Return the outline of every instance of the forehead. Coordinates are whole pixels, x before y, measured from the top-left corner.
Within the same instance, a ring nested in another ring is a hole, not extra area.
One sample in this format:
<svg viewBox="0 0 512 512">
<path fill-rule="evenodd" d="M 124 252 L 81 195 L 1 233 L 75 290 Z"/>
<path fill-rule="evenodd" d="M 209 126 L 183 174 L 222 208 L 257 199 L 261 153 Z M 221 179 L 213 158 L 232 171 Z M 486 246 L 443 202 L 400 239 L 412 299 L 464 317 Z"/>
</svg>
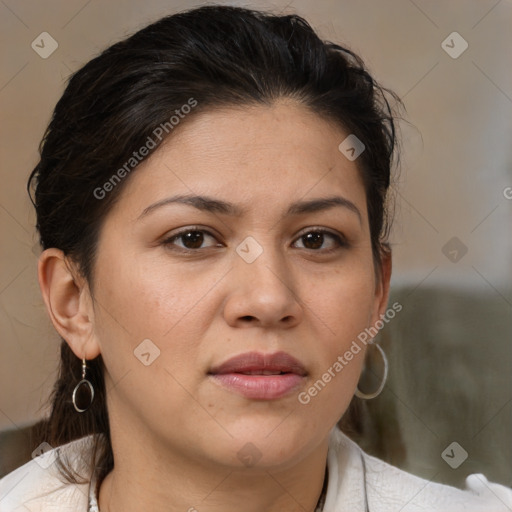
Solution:
<svg viewBox="0 0 512 512">
<path fill-rule="evenodd" d="M 152 202 L 159 201 L 174 193 L 207 195 L 245 206 L 244 211 L 279 208 L 299 199 L 340 194 L 357 204 L 364 215 L 366 200 L 362 178 L 355 162 L 347 160 L 337 147 L 348 136 L 341 127 L 324 119 L 305 107 L 292 102 L 283 101 L 271 106 L 252 106 L 211 110 L 199 113 L 188 119 L 145 161 L 134 171 L 121 195 L 117 208 L 140 213 Z"/>
</svg>

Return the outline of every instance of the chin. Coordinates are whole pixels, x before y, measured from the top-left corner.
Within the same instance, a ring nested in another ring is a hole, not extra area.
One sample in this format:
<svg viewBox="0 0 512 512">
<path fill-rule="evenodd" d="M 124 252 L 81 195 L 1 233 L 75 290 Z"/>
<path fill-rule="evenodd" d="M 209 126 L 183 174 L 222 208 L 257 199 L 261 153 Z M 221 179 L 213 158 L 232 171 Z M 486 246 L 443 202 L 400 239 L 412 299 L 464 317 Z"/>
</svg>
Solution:
<svg viewBox="0 0 512 512">
<path fill-rule="evenodd" d="M 228 464 L 237 468 L 283 470 L 296 463 L 303 458 L 322 441 L 322 433 L 316 433 L 308 429 L 306 422 L 302 424 L 297 423 L 296 419 L 288 418 L 283 420 L 283 415 L 261 418 L 257 421 L 254 417 L 242 419 L 225 429 L 234 437 L 220 446 L 226 456 Z M 224 451 L 227 446 L 228 452 Z M 224 459 L 226 458 L 219 454 Z"/>
</svg>

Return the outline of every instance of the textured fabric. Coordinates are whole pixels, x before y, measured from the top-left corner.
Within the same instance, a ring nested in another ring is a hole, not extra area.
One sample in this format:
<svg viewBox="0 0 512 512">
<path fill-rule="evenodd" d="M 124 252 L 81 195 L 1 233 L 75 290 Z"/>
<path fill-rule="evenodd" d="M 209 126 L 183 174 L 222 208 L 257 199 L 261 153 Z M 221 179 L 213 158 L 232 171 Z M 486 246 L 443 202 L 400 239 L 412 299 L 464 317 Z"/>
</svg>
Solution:
<svg viewBox="0 0 512 512">
<path fill-rule="evenodd" d="M 466 489 L 460 490 L 453 487 L 431 482 L 398 469 L 380 460 L 363 453 L 360 448 L 337 429 L 332 432 L 328 455 L 329 479 L 324 512 L 401 512 L 512 512 L 512 489 L 490 482 L 481 474 L 470 475 L 466 480 Z"/>
<path fill-rule="evenodd" d="M 405 472 L 366 454 L 336 427 L 331 433 L 327 462 L 329 475 L 323 512 L 512 512 L 512 490 L 496 483 L 489 483 L 483 475 L 470 475 L 466 480 L 466 489 L 462 490 L 428 481 Z M 86 437 L 45 453 L 9 474 L 0 480 L 0 512 L 98 512 L 94 491 L 94 476 L 88 466 L 83 465 L 92 437 Z M 56 449 L 69 460 L 77 470 L 81 470 L 86 482 L 81 484 L 69 484 L 61 481 L 55 461 Z"/>
</svg>

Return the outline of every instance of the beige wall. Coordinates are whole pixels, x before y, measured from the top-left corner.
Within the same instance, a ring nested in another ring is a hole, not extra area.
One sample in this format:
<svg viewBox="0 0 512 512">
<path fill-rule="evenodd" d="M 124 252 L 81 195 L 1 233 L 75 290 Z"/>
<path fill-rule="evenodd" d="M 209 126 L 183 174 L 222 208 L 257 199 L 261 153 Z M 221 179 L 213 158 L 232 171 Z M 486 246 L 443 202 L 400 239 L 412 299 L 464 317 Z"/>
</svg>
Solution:
<svg viewBox="0 0 512 512">
<path fill-rule="evenodd" d="M 509 66 L 512 61 L 511 1 L 488 1 L 330 0 L 273 2 L 231 3 L 253 7 L 294 10 L 306 17 L 327 39 L 344 43 L 361 53 L 378 78 L 404 98 L 409 123 L 402 126 L 404 152 L 397 192 L 397 214 L 394 235 L 394 286 L 429 287 L 451 285 L 476 293 L 489 293 L 500 302 L 510 323 L 512 304 L 511 284 L 512 256 L 512 199 L 505 199 L 504 190 L 512 185 L 512 79 Z M 53 107 L 62 92 L 66 77 L 107 45 L 164 14 L 193 6 L 199 2 L 114 0 L 33 1 L 6 0 L 0 4 L 1 61 L 0 80 L 0 106 L 3 118 L 0 127 L 1 174 L 0 203 L 0 322 L 1 334 L 0 429 L 27 424 L 42 414 L 41 405 L 53 382 L 57 359 L 57 339 L 44 313 L 37 285 L 34 246 L 34 217 L 25 190 L 26 179 L 37 160 L 37 147 Z M 470 46 L 459 58 L 453 60 L 440 45 L 451 32 L 458 31 Z M 31 42 L 45 30 L 58 42 L 58 49 L 45 60 L 31 48 Z M 457 264 L 448 260 L 441 248 L 455 235 L 468 247 L 468 252 Z M 493 336 L 493 327 L 488 325 L 488 347 L 501 350 L 504 358 L 510 358 L 508 343 Z"/>
</svg>

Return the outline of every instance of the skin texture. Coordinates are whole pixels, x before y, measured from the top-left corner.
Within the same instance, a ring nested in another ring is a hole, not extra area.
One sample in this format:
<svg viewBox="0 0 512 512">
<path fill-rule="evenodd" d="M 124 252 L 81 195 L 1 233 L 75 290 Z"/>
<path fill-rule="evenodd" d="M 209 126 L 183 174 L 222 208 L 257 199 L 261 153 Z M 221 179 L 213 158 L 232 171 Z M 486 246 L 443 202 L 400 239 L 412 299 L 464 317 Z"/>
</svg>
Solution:
<svg viewBox="0 0 512 512">
<path fill-rule="evenodd" d="M 273 105 L 207 111 L 186 120 L 167 142 L 134 171 L 101 229 L 94 273 L 94 295 L 59 249 L 49 249 L 41 255 L 39 266 L 40 287 L 53 323 L 79 358 L 91 359 L 102 353 L 106 367 L 106 382 L 115 466 L 100 488 L 101 511 L 228 511 L 242 508 L 247 511 L 313 511 L 323 484 L 329 431 L 344 413 L 357 385 L 365 354 L 363 350 L 305 406 L 298 401 L 298 393 L 308 389 L 350 346 L 359 333 L 376 322 L 386 309 L 392 261 L 384 259 L 381 278 L 375 280 L 364 186 L 357 166 L 337 149 L 348 133 L 295 102 L 282 100 Z M 229 358 L 250 351 L 265 353 L 285 351 L 301 361 L 308 373 L 298 389 L 276 400 L 251 400 L 215 383 L 207 371 Z M 177 194 L 203 195 L 233 203 L 246 210 L 239 216 L 201 211 L 187 204 L 168 204 L 141 215 L 150 205 Z M 337 195 L 349 200 L 358 208 L 361 218 L 349 208 L 338 206 L 320 211 L 283 216 L 291 203 Z M 264 251 L 251 263 L 245 262 L 235 250 L 248 235 L 254 238 Z M 160 355 L 147 367 L 133 353 L 143 339 L 149 339 L 160 349 Z M 185 228 L 208 231 L 187 254 L 183 237 L 164 242 Z M 317 227 L 347 238 L 349 246 L 341 246 L 328 234 L 315 243 L 301 237 Z M 237 454 L 250 442 L 256 449 L 255 464 L 246 467 Z"/>
</svg>

